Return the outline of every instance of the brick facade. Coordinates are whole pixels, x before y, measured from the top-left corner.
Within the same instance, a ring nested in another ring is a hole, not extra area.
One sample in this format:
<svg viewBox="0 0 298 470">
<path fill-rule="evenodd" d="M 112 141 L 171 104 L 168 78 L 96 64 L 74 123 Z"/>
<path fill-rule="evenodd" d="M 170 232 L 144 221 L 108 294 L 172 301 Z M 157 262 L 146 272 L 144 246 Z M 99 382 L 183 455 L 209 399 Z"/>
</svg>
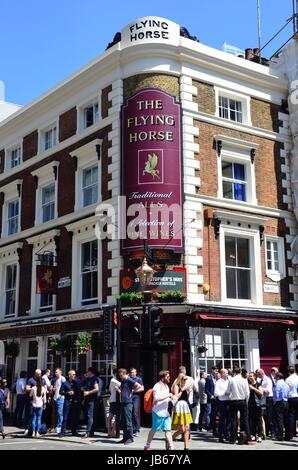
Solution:
<svg viewBox="0 0 298 470">
<path fill-rule="evenodd" d="M 210 114 L 215 115 L 216 108 L 215 97 L 215 93 L 213 85 L 208 84 L 204 82 L 196 81 L 198 80 L 192 80 L 193 86 L 197 88 L 197 94 L 193 96 L 193 100 L 198 106 L 198 111 Z"/>
<path fill-rule="evenodd" d="M 127 99 L 139 90 L 146 88 L 158 88 L 163 90 L 179 99 L 179 80 L 177 77 L 170 75 L 162 74 L 146 73 L 127 78 L 123 82 L 123 93 L 124 99 Z"/>
<path fill-rule="evenodd" d="M 111 100 L 110 101 L 108 96 L 109 94 L 112 90 L 112 85 L 109 85 L 102 90 L 101 99 L 101 114 L 103 119 L 107 117 L 108 117 L 108 112 L 112 105 L 112 101 Z"/>
<path fill-rule="evenodd" d="M 59 116 L 59 140 L 60 142 L 65 140 L 76 134 L 77 126 L 77 111 L 76 107 L 73 108 L 65 112 Z"/>
<path fill-rule="evenodd" d="M 23 137 L 23 161 L 25 161 L 37 155 L 38 149 L 38 131 L 36 130 Z"/>
<path fill-rule="evenodd" d="M 251 120 L 253 126 L 257 127 L 271 131 L 278 132 L 279 130 L 279 124 L 278 113 L 281 109 L 279 105 L 272 103 L 266 102 L 255 98 L 251 98 Z"/>
</svg>

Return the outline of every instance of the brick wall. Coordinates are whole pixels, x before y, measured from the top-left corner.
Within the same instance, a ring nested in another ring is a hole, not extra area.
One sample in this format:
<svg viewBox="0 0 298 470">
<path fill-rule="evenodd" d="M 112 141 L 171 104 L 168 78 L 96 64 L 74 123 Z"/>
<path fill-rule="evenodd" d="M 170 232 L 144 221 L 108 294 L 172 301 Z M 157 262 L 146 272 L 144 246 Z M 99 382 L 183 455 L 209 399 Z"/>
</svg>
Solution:
<svg viewBox="0 0 298 470">
<path fill-rule="evenodd" d="M 72 234 L 68 232 L 65 227 L 60 227 L 59 247 L 58 256 L 58 279 L 65 277 L 72 277 Z M 56 306 L 57 310 L 67 309 L 71 308 L 71 286 L 67 287 L 61 288 L 58 291 L 56 301 Z"/>
<path fill-rule="evenodd" d="M 124 100 L 131 96 L 139 90 L 146 88 L 158 88 L 163 90 L 174 96 L 178 99 L 179 97 L 179 79 L 176 77 L 171 75 L 146 73 L 130 77 L 124 80 L 123 84 L 123 88 Z"/>
<path fill-rule="evenodd" d="M 34 131 L 23 138 L 23 161 L 25 161 L 37 155 L 38 149 L 38 131 L 36 130 Z"/>
<path fill-rule="evenodd" d="M 279 132 L 279 127 L 278 112 L 282 110 L 279 105 L 273 103 L 269 103 L 252 97 L 251 102 L 251 117 L 252 125 L 256 127 L 262 128 L 271 131 Z"/>
<path fill-rule="evenodd" d="M 0 151 L 0 174 L 3 173 L 5 165 L 5 150 L 3 149 L 1 150 Z"/>
<path fill-rule="evenodd" d="M 21 230 L 25 230 L 30 228 L 34 226 L 35 216 L 35 208 L 36 192 L 35 185 L 33 177 L 29 171 L 25 171 L 22 176 L 23 182 L 22 187 L 21 210 Z"/>
<path fill-rule="evenodd" d="M 212 196 L 217 196 L 218 187 L 217 178 L 217 155 L 214 140 L 214 135 L 218 134 L 225 135 L 255 143 L 261 145 L 256 151 L 255 163 L 256 185 L 256 191 L 258 204 L 264 206 L 282 209 L 287 209 L 287 205 L 282 201 L 282 197 L 287 188 L 282 188 L 282 180 L 285 176 L 281 169 L 281 165 L 284 164 L 284 158 L 280 158 L 280 149 L 282 144 L 267 139 L 254 136 L 249 134 L 209 124 L 203 122 L 195 121 L 195 125 L 199 127 L 199 136 L 198 140 L 200 147 L 200 152 L 199 156 L 200 164 L 200 175 L 201 181 L 200 194 Z"/>
<path fill-rule="evenodd" d="M 208 208 L 207 206 L 204 206 L 202 211 L 204 215 L 203 232 L 203 245 L 201 253 L 203 257 L 203 266 L 198 273 L 203 274 L 204 283 L 208 283 L 210 287 L 209 293 L 205 297 L 205 301 L 221 301 L 220 272 L 220 259 L 219 240 L 215 238 L 214 230 L 213 219 L 206 218 L 205 214 Z M 210 208 L 212 212 L 214 208 Z"/>
<path fill-rule="evenodd" d="M 208 84 L 204 82 L 196 81 L 198 80 L 193 80 L 192 83 L 197 89 L 197 94 L 193 96 L 193 100 L 198 106 L 198 111 L 203 112 L 210 114 L 215 115 L 216 108 L 215 97 L 215 93 L 213 85 Z"/>
<path fill-rule="evenodd" d="M 59 117 L 59 141 L 61 142 L 67 139 L 76 134 L 77 124 L 77 111 L 76 107 L 73 108 L 65 112 L 61 115 Z"/>
<path fill-rule="evenodd" d="M 27 311 L 30 310 L 31 298 L 31 284 L 32 262 L 32 245 L 30 245 L 24 240 L 20 264 L 20 276 L 19 295 L 19 299 L 18 316 L 25 316 Z"/>
<path fill-rule="evenodd" d="M 110 86 L 106 87 L 102 90 L 101 99 L 101 114 L 103 119 L 107 117 L 108 117 L 108 111 L 109 109 L 112 105 L 112 100 L 111 102 L 108 98 L 108 94 L 112 91 L 112 85 L 108 85 Z"/>
</svg>

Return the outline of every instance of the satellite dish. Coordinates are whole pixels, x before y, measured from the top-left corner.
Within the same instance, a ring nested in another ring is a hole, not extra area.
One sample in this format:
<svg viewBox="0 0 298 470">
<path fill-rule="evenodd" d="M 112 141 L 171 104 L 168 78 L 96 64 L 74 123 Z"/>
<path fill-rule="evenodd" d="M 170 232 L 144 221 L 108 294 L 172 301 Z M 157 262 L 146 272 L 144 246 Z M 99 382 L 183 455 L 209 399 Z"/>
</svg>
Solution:
<svg viewBox="0 0 298 470">
<path fill-rule="evenodd" d="M 5 347 L 4 342 L 0 340 L 0 366 L 1 364 L 4 365 L 5 363 Z"/>
</svg>

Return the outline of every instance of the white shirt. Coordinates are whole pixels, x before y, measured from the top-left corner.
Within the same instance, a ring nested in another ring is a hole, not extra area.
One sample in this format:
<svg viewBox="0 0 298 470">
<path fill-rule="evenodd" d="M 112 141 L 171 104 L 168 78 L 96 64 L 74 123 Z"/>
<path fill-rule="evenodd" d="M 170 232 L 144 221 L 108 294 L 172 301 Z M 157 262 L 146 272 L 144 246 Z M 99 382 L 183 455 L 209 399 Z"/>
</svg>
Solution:
<svg viewBox="0 0 298 470">
<path fill-rule="evenodd" d="M 267 397 L 273 397 L 273 386 L 272 381 L 269 377 L 265 375 L 261 380 L 260 378 L 256 381 L 261 384 L 262 388 L 263 388 L 264 394 Z"/>
<path fill-rule="evenodd" d="M 64 401 L 64 395 L 62 396 L 59 394 L 62 383 L 64 383 L 66 379 L 64 379 L 66 378 L 62 376 L 58 378 L 57 378 L 55 382 L 55 391 L 53 399 L 55 400 L 55 401 L 59 399 L 63 399 Z"/>
<path fill-rule="evenodd" d="M 114 377 L 113 377 L 110 382 L 109 387 L 110 395 L 111 393 L 109 400 L 110 403 L 114 403 L 117 402 L 117 392 L 116 387 L 120 387 L 121 386 L 121 382 L 119 381 Z"/>
<path fill-rule="evenodd" d="M 170 391 L 168 385 L 164 384 L 161 380 L 159 382 L 155 384 L 153 388 L 153 406 L 152 411 L 161 417 L 168 417 L 169 415 L 168 408 L 168 404 L 170 400 L 169 395 Z M 162 399 L 160 398 L 164 398 L 163 400 L 156 403 L 154 403 L 156 399 Z"/>
<path fill-rule="evenodd" d="M 239 374 L 234 377 L 232 377 L 229 381 L 227 392 L 231 394 L 230 399 L 233 400 L 246 400 L 248 401 L 250 393 L 248 382 L 247 380 L 242 377 Z"/>
<path fill-rule="evenodd" d="M 25 392 L 26 383 L 26 379 L 24 378 L 19 378 L 16 383 L 16 391 L 17 395 L 23 395 L 27 392 Z"/>
<path fill-rule="evenodd" d="M 229 398 L 226 394 L 228 388 L 229 382 L 229 378 L 225 379 L 221 378 L 217 380 L 215 385 L 214 396 L 218 398 L 218 400 L 223 401 L 229 400 Z"/>
<path fill-rule="evenodd" d="M 297 398 L 298 396 L 298 375 L 295 373 L 294 373 L 290 375 L 285 381 L 289 387 L 289 398 Z"/>
<path fill-rule="evenodd" d="M 41 408 L 46 402 L 46 396 L 47 388 L 44 386 L 42 386 L 41 396 L 39 398 L 37 395 L 37 386 L 33 386 L 30 392 L 30 397 L 33 397 L 33 403 L 32 403 L 34 408 Z"/>
<path fill-rule="evenodd" d="M 51 386 L 51 383 L 47 375 L 45 373 L 42 377 L 42 378 L 45 382 L 47 388 L 48 390 Z"/>
</svg>

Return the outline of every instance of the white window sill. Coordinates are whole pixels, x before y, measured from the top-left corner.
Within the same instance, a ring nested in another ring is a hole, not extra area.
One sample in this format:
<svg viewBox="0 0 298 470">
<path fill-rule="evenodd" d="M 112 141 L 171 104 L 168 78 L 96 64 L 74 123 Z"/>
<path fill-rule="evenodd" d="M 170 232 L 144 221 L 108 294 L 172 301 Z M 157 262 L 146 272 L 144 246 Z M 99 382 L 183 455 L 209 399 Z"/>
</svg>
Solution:
<svg viewBox="0 0 298 470">
<path fill-rule="evenodd" d="M 267 277 L 273 281 L 275 282 L 279 282 L 280 281 L 286 277 L 287 276 L 283 273 L 272 271 L 266 271 L 266 277 Z"/>
</svg>

